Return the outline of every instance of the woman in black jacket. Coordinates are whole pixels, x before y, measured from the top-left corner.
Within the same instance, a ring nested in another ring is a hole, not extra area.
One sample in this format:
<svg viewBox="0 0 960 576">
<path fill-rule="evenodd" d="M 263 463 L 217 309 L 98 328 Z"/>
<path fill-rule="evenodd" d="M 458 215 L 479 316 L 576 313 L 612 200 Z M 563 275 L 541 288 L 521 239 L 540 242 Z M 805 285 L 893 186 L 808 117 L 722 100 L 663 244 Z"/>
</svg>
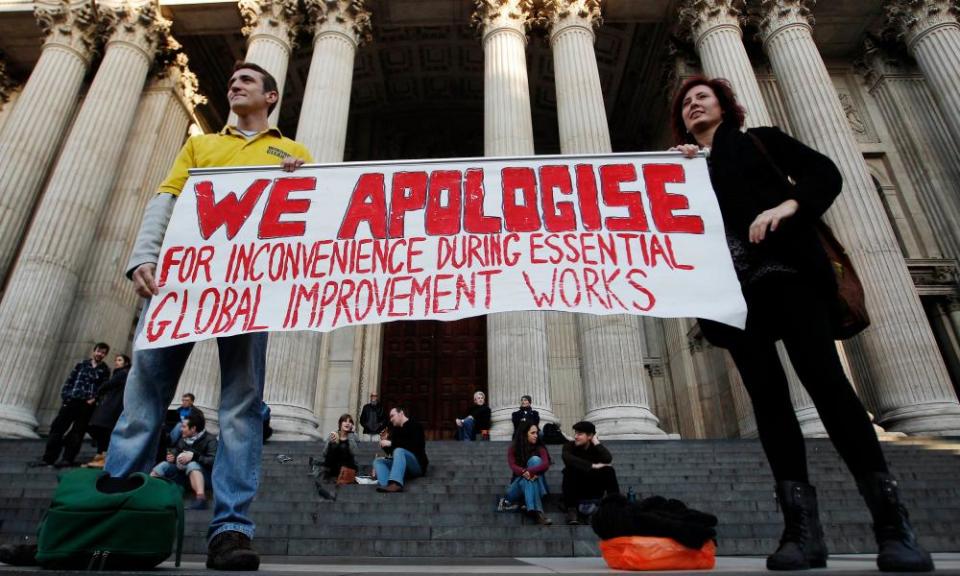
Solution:
<svg viewBox="0 0 960 576">
<path fill-rule="evenodd" d="M 842 189 L 841 174 L 830 159 L 771 126 L 742 131 L 745 114 L 726 80 L 697 77 L 686 80 L 674 99 L 671 117 L 679 151 L 691 158 L 701 151 L 707 154 L 710 177 L 723 217 L 730 251 L 748 308 L 745 331 L 701 318 L 702 333 L 711 343 L 729 350 L 753 403 L 759 436 L 776 480 L 776 491 L 786 525 L 778 550 L 768 558 L 768 568 L 784 570 L 824 567 L 827 557 L 814 489 L 809 483 L 804 442 L 791 401 L 787 381 L 774 344 L 782 339 L 803 387 L 807 390 L 835 447 L 852 472 L 872 514 L 879 548 L 878 565 L 882 571 L 926 571 L 934 568 L 929 555 L 918 544 L 868 416 L 845 375 L 833 340 L 833 308 L 837 287 L 831 265 L 817 237 L 815 226 Z"/>
<path fill-rule="evenodd" d="M 488 405 L 486 405 L 486 397 L 484 392 L 480 391 L 476 391 L 473 396 L 473 405 L 467 415 L 462 418 L 455 419 L 455 423 L 457 427 L 456 434 L 456 439 L 463 441 L 474 441 L 478 433 L 485 430 L 489 430 L 491 425 L 491 411 Z"/>
<path fill-rule="evenodd" d="M 125 355 L 117 355 L 115 359 L 115 368 L 109 380 L 98 389 L 96 402 L 97 406 L 88 423 L 88 432 L 97 444 L 97 453 L 93 459 L 83 467 L 92 468 L 103 468 L 110 439 L 113 429 L 123 410 L 123 394 L 131 362 L 129 357 Z"/>
</svg>

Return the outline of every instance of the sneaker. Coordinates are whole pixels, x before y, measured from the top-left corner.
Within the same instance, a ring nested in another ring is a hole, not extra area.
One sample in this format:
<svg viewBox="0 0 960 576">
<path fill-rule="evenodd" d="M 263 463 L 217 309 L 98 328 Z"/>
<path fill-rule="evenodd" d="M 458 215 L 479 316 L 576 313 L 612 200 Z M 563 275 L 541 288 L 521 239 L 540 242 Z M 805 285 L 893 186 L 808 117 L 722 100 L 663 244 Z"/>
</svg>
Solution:
<svg viewBox="0 0 960 576">
<path fill-rule="evenodd" d="M 515 511 L 519 509 L 519 504 L 514 503 L 510 501 L 505 498 L 500 498 L 498 504 L 497 511 L 502 512 Z"/>
<path fill-rule="evenodd" d="M 214 570 L 247 571 L 257 571 L 260 563 L 260 556 L 252 549 L 251 540 L 246 534 L 234 531 L 226 531 L 218 534 L 211 540 L 208 546 L 208 554 L 206 562 L 206 568 Z"/>
<path fill-rule="evenodd" d="M 569 508 L 566 512 L 566 521 L 568 525 L 580 525 L 579 515 L 576 508 Z"/>
<path fill-rule="evenodd" d="M 203 498 L 195 498 L 193 502 L 186 508 L 189 510 L 204 510 L 208 509 L 208 502 L 205 497 Z"/>
<path fill-rule="evenodd" d="M 532 519 L 539 525 L 547 526 L 552 525 L 552 521 L 547 517 L 540 511 L 536 510 L 527 511 L 527 515 Z"/>
</svg>

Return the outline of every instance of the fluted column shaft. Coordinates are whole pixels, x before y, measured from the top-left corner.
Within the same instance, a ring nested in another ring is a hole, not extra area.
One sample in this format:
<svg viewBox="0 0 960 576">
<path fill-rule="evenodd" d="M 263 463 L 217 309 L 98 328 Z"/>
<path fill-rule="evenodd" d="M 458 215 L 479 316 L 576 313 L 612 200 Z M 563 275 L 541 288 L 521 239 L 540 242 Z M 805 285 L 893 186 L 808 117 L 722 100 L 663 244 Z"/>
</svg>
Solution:
<svg viewBox="0 0 960 576">
<path fill-rule="evenodd" d="M 960 219 L 960 197 L 954 188 L 960 180 L 960 166 L 956 165 L 960 154 L 959 142 L 954 140 L 931 92 L 922 80 L 888 59 L 879 49 L 871 48 L 865 56 L 866 68 L 865 75 L 869 90 L 876 100 L 897 150 L 902 158 L 911 182 L 916 189 L 925 214 L 933 229 L 934 235 L 944 255 L 960 259 L 960 231 L 956 228 Z"/>
<path fill-rule="evenodd" d="M 17 106 L 11 111 L 0 132 L 0 252 L 0 285 L 6 279 L 14 264 L 13 259 L 22 240 L 48 170 L 72 117 L 84 77 L 90 64 L 96 26 L 92 3 L 88 0 L 64 2 L 37 2 L 36 16 L 48 35 L 38 61 L 25 85 Z"/>
<path fill-rule="evenodd" d="M 104 218 L 106 204 L 150 65 L 160 42 L 169 30 L 169 22 L 162 19 L 155 4 L 146 3 L 136 6 L 127 4 L 117 9 L 104 4 L 101 9 L 115 24 L 104 57 L 49 180 L 0 307 L 0 349 L 20 351 L 1 358 L 2 375 L 0 382 L 0 434 L 31 437 L 37 424 L 35 416 L 62 328 L 65 324 L 98 223 Z"/>
<path fill-rule="evenodd" d="M 480 1 L 473 17 L 482 33 L 484 56 L 484 153 L 488 156 L 511 156 L 532 155 L 534 151 L 532 121 L 526 60 L 526 26 L 529 21 L 532 2 L 525 0 L 509 0 L 504 3 Z M 488 396 L 492 414 L 491 438 L 508 441 L 513 433 L 511 415 L 519 404 L 521 395 L 530 395 L 543 423 L 557 421 L 552 408 L 549 377 L 548 344 L 545 314 L 537 312 L 513 312 L 487 315 Z"/>
<path fill-rule="evenodd" d="M 369 32 L 369 14 L 362 9 L 362 3 L 342 0 L 338 2 L 309 2 L 308 9 L 315 28 L 313 55 L 303 98 L 302 111 L 298 124 L 297 139 L 309 149 L 317 162 L 338 162 L 343 160 L 355 55 L 359 43 Z M 272 333 L 268 344 L 265 400 L 272 408 L 272 425 L 280 439 L 315 438 L 321 436 L 325 431 L 318 431 L 318 418 L 314 411 L 322 346 L 332 337 L 349 338 L 350 344 L 362 328 L 349 327 L 338 331 L 334 336 L 310 332 Z M 350 387 L 351 382 L 337 382 L 337 386 Z"/>
<path fill-rule="evenodd" d="M 578 332 L 582 361 L 581 365 L 586 413 L 585 418 L 594 422 L 600 435 L 606 438 L 666 437 L 650 408 L 651 389 L 643 365 L 643 336 L 634 318 L 624 315 L 599 316 L 584 314 L 578 316 Z M 548 0 L 541 11 L 549 27 L 550 43 L 553 53 L 561 150 L 566 154 L 611 152 L 611 145 L 594 46 L 594 27 L 600 23 L 600 0 Z"/>
<path fill-rule="evenodd" d="M 703 72 L 709 77 L 722 77 L 730 81 L 739 102 L 747 109 L 746 123 L 748 127 L 769 126 L 772 122 L 766 106 L 755 73 L 744 46 L 740 18 L 743 0 L 686 0 L 680 11 L 681 21 L 685 29 L 689 30 L 689 35 L 699 56 Z"/>
<path fill-rule="evenodd" d="M 927 79 L 944 115 L 945 120 L 956 142 L 960 142 L 960 117 L 957 113 L 960 108 L 960 23 L 958 17 L 960 6 L 953 0 L 893 0 L 888 2 L 888 13 L 901 32 L 908 48 Z"/>
<path fill-rule="evenodd" d="M 763 0 L 764 18 L 761 25 L 764 47 L 780 83 L 792 125 L 798 138 L 831 157 L 837 164 L 844 177 L 844 190 L 826 216 L 846 248 L 864 283 L 873 324 L 848 349 L 856 349 L 865 356 L 856 363 L 865 370 L 860 376 L 861 391 L 879 411 L 879 421 L 890 429 L 906 432 L 942 434 L 960 432 L 960 409 L 942 359 L 883 207 L 876 194 L 864 161 L 849 127 L 827 70 L 813 40 L 806 0 Z"/>
<path fill-rule="evenodd" d="M 87 355 L 97 340 L 110 343 L 112 354 L 130 353 L 129 333 L 137 310 L 138 298 L 130 282 L 125 276 L 125 268 L 146 203 L 155 193 L 182 145 L 192 117 L 193 103 L 180 87 L 182 82 L 196 82 L 191 72 L 173 65 L 165 75 L 152 81 L 141 97 L 135 120 L 126 143 L 126 150 L 108 203 L 110 215 L 99 223 L 68 321 L 62 333 L 55 363 L 46 387 L 46 395 L 39 416 L 42 425 L 48 423 L 54 416 L 60 404 L 59 389 L 64 377 L 77 360 Z"/>
</svg>

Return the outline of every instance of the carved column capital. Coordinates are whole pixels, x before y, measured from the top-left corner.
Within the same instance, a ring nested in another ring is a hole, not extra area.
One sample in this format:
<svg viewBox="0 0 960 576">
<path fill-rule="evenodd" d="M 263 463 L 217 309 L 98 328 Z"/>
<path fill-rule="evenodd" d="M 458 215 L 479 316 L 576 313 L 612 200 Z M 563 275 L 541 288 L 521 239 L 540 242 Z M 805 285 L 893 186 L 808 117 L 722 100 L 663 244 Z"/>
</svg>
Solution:
<svg viewBox="0 0 960 576">
<path fill-rule="evenodd" d="M 170 81 L 173 88 L 191 114 L 197 106 L 208 103 L 207 97 L 200 93 L 198 79 L 195 73 L 190 69 L 188 56 L 180 51 L 174 58 L 170 65 L 164 70 L 164 74 Z"/>
<path fill-rule="evenodd" d="M 98 23 L 97 12 L 91 0 L 37 0 L 35 4 L 34 15 L 40 28 L 45 36 L 45 45 L 55 45 L 66 48 L 88 63 L 98 49 Z"/>
<path fill-rule="evenodd" d="M 304 0 L 309 20 L 314 29 L 316 35 L 328 32 L 340 33 L 349 37 L 353 42 L 359 46 L 372 41 L 371 26 L 371 13 L 365 6 L 364 0 Z"/>
<path fill-rule="evenodd" d="M 912 50 L 915 43 L 934 30 L 946 26 L 957 27 L 960 14 L 960 0 L 889 0 L 885 5 L 888 31 L 904 42 Z"/>
<path fill-rule="evenodd" d="M 155 65 L 158 69 L 162 69 L 172 61 L 181 46 L 171 35 L 172 22 L 163 17 L 160 11 L 158 0 L 136 1 L 124 0 L 120 2 L 104 2 L 98 5 L 101 35 L 107 38 L 107 45 L 114 43 L 130 45 L 142 51 Z"/>
<path fill-rule="evenodd" d="M 602 25 L 601 0 L 544 0 L 542 5 L 537 14 L 535 24 L 549 31 L 551 38 L 570 28 L 582 28 L 587 30 L 592 34 Z"/>
<path fill-rule="evenodd" d="M 911 72 L 906 62 L 903 48 L 897 50 L 882 40 L 872 37 L 867 37 L 864 41 L 861 54 L 854 62 L 854 70 L 863 77 L 868 88 L 871 92 L 881 80 L 892 76 L 905 76 Z"/>
<path fill-rule="evenodd" d="M 744 15 L 745 0 L 682 0 L 678 12 L 678 35 L 681 39 L 697 44 L 704 35 L 718 28 L 732 28 L 740 32 L 741 28 L 741 21 Z"/>
<path fill-rule="evenodd" d="M 304 19 L 298 8 L 298 0 L 239 0 L 238 7 L 245 24 L 241 31 L 251 41 L 258 36 L 268 36 L 280 42 L 288 52 L 292 51 L 295 38 Z"/>
<path fill-rule="evenodd" d="M 811 12 L 817 0 L 761 0 L 754 18 L 758 23 L 760 39 L 765 43 L 773 36 L 783 30 L 799 26 L 811 29 L 815 24 L 815 20 Z"/>
<path fill-rule="evenodd" d="M 6 55 L 0 50 L 0 108 L 10 100 L 11 95 L 17 88 L 19 84 L 11 77 L 8 71 Z"/>
<path fill-rule="evenodd" d="M 475 28 L 485 37 L 490 33 L 501 30 L 513 30 L 525 37 L 534 23 L 533 0 L 474 0 L 474 10 L 472 14 L 471 21 Z"/>
</svg>

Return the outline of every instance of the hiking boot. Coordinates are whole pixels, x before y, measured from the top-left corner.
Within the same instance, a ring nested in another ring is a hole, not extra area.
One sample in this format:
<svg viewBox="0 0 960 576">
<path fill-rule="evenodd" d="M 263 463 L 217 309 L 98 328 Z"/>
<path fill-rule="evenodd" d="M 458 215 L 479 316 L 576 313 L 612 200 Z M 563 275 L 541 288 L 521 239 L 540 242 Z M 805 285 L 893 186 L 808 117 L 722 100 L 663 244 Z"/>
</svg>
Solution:
<svg viewBox="0 0 960 576">
<path fill-rule="evenodd" d="M 877 565 L 880 571 L 905 572 L 927 572 L 935 569 L 930 554 L 922 548 L 917 539 L 909 520 L 908 512 L 900 500 L 898 481 L 888 473 L 876 473 L 857 479 L 858 487 L 867 504 L 874 521 L 873 528 L 878 547 Z"/>
<path fill-rule="evenodd" d="M 100 469 L 104 468 L 106 455 L 103 453 L 97 453 L 91 461 L 87 463 L 82 465 L 83 468 L 95 468 Z"/>
<path fill-rule="evenodd" d="M 777 551 L 767 558 L 767 569 L 772 570 L 802 570 L 825 567 L 828 553 L 823 538 L 823 531 L 819 521 L 815 488 L 804 482 L 783 481 L 776 484 L 777 499 L 784 518 L 785 527 Z"/>
<path fill-rule="evenodd" d="M 566 523 L 569 525 L 581 525 L 578 512 L 576 508 L 572 507 L 567 509 L 566 514 Z"/>
<path fill-rule="evenodd" d="M 208 545 L 208 554 L 206 562 L 206 568 L 214 570 L 237 571 L 253 571 L 258 570 L 260 562 L 259 555 L 252 549 L 251 540 L 247 535 L 234 531 L 227 531 L 217 534 Z"/>
<path fill-rule="evenodd" d="M 403 486 L 396 482 L 390 481 L 386 487 L 378 487 L 377 490 L 378 492 L 387 493 L 394 493 L 403 492 Z"/>
</svg>

